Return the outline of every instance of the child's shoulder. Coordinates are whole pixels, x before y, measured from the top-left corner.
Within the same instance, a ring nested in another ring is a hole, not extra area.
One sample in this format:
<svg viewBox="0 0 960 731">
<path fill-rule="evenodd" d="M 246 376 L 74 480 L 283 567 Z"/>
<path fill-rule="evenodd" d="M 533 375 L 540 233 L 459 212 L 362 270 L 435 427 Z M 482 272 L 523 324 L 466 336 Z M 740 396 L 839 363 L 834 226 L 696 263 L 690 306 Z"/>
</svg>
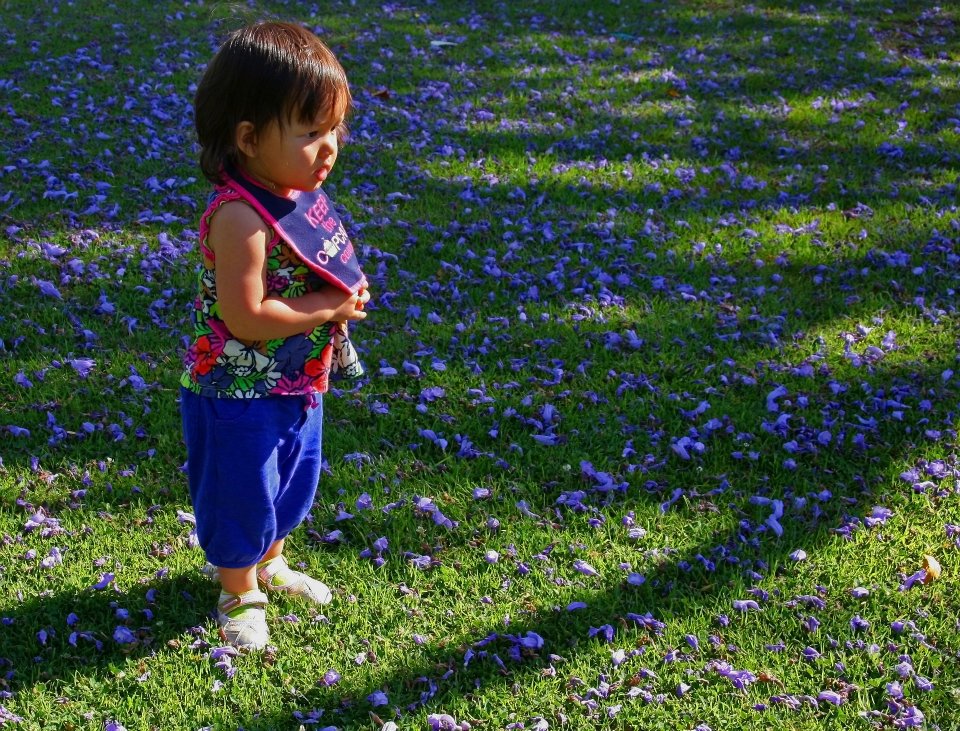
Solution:
<svg viewBox="0 0 960 731">
<path fill-rule="evenodd" d="M 265 237 L 270 233 L 270 227 L 253 207 L 243 200 L 237 199 L 224 201 L 212 213 L 209 219 L 210 233 L 217 237 L 228 237 L 232 239 L 237 237 L 248 238 L 252 236 L 261 235 Z"/>
</svg>

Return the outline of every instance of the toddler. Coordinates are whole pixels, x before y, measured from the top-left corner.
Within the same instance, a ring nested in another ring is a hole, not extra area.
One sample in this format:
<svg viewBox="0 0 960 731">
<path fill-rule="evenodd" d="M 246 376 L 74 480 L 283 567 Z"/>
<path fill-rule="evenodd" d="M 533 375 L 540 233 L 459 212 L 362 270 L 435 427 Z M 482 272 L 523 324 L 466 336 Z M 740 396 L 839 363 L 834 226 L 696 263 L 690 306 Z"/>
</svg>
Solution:
<svg viewBox="0 0 960 731">
<path fill-rule="evenodd" d="M 195 119 L 202 171 L 215 187 L 200 221 L 199 247 L 202 259 L 193 316 L 194 332 L 181 381 L 181 410 L 188 457 L 187 470 L 199 541 L 222 588 L 216 615 L 223 640 L 242 650 L 262 649 L 268 642 L 266 610 L 269 592 L 283 592 L 320 605 L 331 601 L 331 592 L 325 584 L 289 567 L 283 555 L 284 540 L 311 509 L 321 471 L 322 399 L 331 375 L 355 376 L 362 372 L 346 335 L 346 323 L 364 319 L 369 295 L 354 249 L 322 186 L 334 167 L 352 100 L 345 72 L 332 52 L 315 35 L 296 24 L 264 21 L 232 33 L 208 65 L 195 94 Z"/>
</svg>

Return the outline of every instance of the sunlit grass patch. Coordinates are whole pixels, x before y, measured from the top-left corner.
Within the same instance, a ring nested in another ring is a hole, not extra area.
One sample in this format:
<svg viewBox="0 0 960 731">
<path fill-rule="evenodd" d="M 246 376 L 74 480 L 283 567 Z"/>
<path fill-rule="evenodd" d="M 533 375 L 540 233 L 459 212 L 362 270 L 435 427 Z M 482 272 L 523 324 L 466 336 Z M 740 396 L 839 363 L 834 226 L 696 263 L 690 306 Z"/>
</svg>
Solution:
<svg viewBox="0 0 960 731">
<path fill-rule="evenodd" d="M 955 564 L 960 518 L 956 503 L 957 75 L 952 51 L 957 13 L 947 6 L 814 3 L 534 3 L 485 7 L 352 3 L 315 11 L 287 1 L 246 8 L 157 4 L 123 11 L 99 2 L 45 8 L 14 0 L 0 4 L 5 52 L 0 66 L 0 368 L 0 725 L 23 729 L 372 728 L 429 728 L 443 712 L 478 728 L 900 728 L 950 728 L 957 711 Z M 197 213 L 208 191 L 195 166 L 191 89 L 219 38 L 252 13 L 299 19 L 326 36 L 348 70 L 357 104 L 329 191 L 342 210 L 372 285 L 370 317 L 353 331 L 368 374 L 360 384 L 340 384 L 325 398 L 325 474 L 310 518 L 290 537 L 290 558 L 335 587 L 337 600 L 322 613 L 285 598 L 270 602 L 273 651 L 252 657 L 224 654 L 211 614 L 218 588 L 201 575 L 185 481 L 177 399 L 180 360 L 195 283 Z"/>
</svg>

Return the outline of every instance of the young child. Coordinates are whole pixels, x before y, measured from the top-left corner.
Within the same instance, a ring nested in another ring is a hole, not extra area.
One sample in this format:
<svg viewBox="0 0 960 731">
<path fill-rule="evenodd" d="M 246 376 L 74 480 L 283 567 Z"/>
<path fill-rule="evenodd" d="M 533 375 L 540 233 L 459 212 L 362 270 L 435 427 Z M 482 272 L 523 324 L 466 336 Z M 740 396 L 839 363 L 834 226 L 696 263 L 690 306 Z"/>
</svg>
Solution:
<svg viewBox="0 0 960 731">
<path fill-rule="evenodd" d="M 331 601 L 331 592 L 323 583 L 289 567 L 283 556 L 284 538 L 303 520 L 312 505 L 321 470 L 322 400 L 331 373 L 354 375 L 359 368 L 345 335 L 347 322 L 364 319 L 369 295 L 353 247 L 321 186 L 334 167 L 352 100 L 345 72 L 331 51 L 313 34 L 295 24 L 266 22 L 243 28 L 229 37 L 206 69 L 195 96 L 195 118 L 202 171 L 216 187 L 200 222 L 200 288 L 194 307 L 194 334 L 181 380 L 181 405 L 190 491 L 200 543 L 222 588 L 217 613 L 222 639 L 243 650 L 264 648 L 269 638 L 266 618 L 267 592 L 284 592 L 320 605 Z"/>
</svg>

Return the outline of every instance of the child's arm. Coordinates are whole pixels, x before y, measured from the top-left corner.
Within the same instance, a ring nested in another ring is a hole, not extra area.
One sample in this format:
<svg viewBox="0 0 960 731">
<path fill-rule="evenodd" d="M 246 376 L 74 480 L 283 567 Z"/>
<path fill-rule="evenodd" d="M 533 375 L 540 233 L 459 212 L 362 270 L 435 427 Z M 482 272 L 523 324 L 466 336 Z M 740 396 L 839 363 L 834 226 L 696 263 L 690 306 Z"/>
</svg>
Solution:
<svg viewBox="0 0 960 731">
<path fill-rule="evenodd" d="M 216 255 L 216 283 L 222 318 L 233 335 L 244 340 L 264 340 L 282 338 L 308 331 L 327 322 L 365 319 L 366 313 L 360 308 L 370 299 L 367 292 L 357 295 L 348 294 L 332 286 L 294 298 L 271 297 L 266 295 L 266 248 L 268 228 L 258 214 L 245 203 L 229 201 L 220 208 L 211 221 L 208 244 Z"/>
</svg>

